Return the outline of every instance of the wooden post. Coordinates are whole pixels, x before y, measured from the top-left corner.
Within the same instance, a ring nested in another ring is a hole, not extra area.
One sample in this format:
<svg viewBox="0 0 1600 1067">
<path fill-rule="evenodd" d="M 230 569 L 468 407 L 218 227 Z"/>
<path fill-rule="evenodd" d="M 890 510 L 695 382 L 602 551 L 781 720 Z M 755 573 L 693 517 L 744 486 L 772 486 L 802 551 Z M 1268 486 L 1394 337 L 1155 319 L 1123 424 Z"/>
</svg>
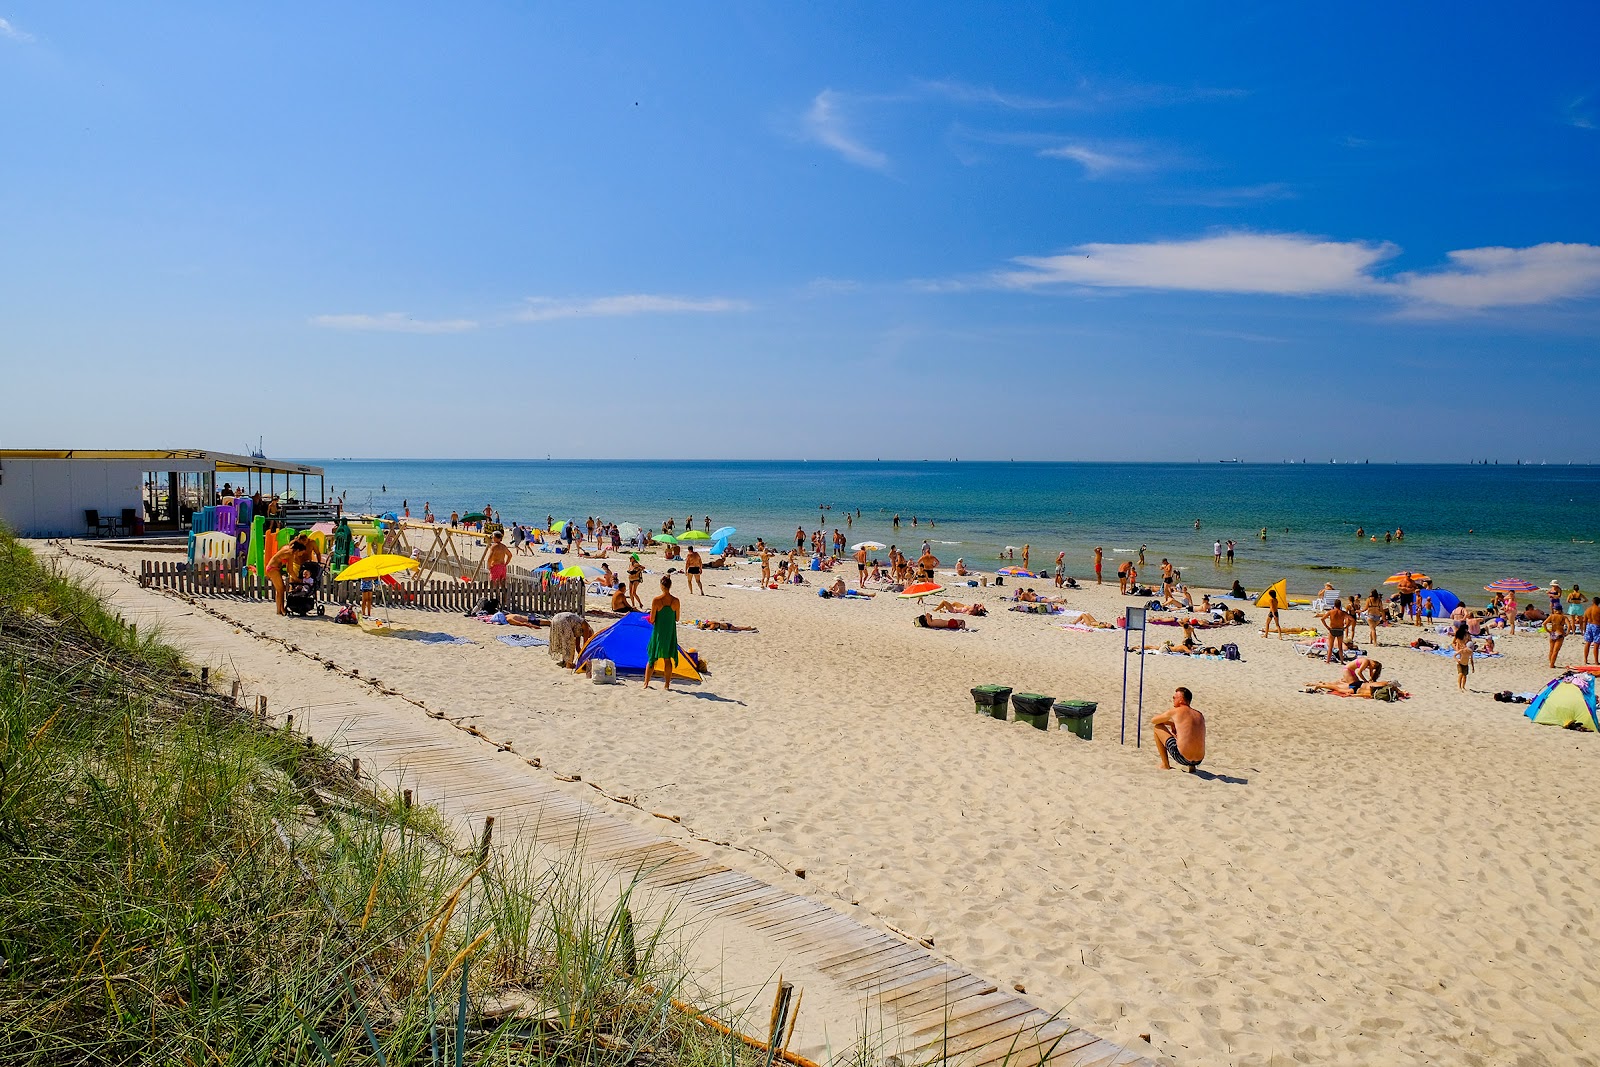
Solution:
<svg viewBox="0 0 1600 1067">
<path fill-rule="evenodd" d="M 402 796 L 404 808 L 409 809 L 413 806 L 413 791 L 410 789 L 405 789 Z"/>
<path fill-rule="evenodd" d="M 234 704 L 239 705 L 242 691 L 242 683 L 236 679 L 232 684 L 231 699 Z"/>
<path fill-rule="evenodd" d="M 479 845 L 479 863 L 487 862 L 492 841 L 495 818 L 492 816 L 486 816 L 483 833 Z"/>
<path fill-rule="evenodd" d="M 788 1017 L 788 1012 L 793 992 L 792 984 L 785 982 L 780 974 L 776 993 L 769 1020 L 766 1063 L 769 1067 L 774 1059 L 781 1044 Z"/>
<path fill-rule="evenodd" d="M 200 684 L 202 689 L 207 689 L 209 685 L 209 667 L 203 666 L 200 671 Z"/>
<path fill-rule="evenodd" d="M 259 721 L 264 724 L 267 718 L 267 699 L 265 695 L 258 695 L 257 700 L 257 712 Z"/>
<path fill-rule="evenodd" d="M 352 758 L 351 764 L 353 777 L 359 781 L 361 777 L 361 766 L 359 757 Z"/>
</svg>

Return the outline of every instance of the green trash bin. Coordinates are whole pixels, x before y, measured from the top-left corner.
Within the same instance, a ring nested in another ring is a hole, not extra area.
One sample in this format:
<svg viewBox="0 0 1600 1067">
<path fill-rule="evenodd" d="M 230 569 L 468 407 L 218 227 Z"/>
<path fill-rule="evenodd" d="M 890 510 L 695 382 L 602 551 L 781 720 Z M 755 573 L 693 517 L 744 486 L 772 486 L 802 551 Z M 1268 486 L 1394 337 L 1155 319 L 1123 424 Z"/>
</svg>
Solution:
<svg viewBox="0 0 1600 1067">
<path fill-rule="evenodd" d="M 1040 730 L 1047 730 L 1050 711 L 1054 700 L 1052 696 L 1029 693 L 1017 693 L 1012 696 L 1011 701 L 1016 721 L 1027 723 Z"/>
<path fill-rule="evenodd" d="M 1092 740 L 1092 720 L 1097 707 L 1097 702 L 1065 700 L 1054 703 L 1054 711 L 1061 729 L 1067 731 L 1084 740 Z"/>
<path fill-rule="evenodd" d="M 997 685 L 983 685 L 970 690 L 975 703 L 975 711 L 980 714 L 987 714 L 1002 720 L 1006 720 L 1008 702 L 1012 692 L 1011 688 Z"/>
</svg>

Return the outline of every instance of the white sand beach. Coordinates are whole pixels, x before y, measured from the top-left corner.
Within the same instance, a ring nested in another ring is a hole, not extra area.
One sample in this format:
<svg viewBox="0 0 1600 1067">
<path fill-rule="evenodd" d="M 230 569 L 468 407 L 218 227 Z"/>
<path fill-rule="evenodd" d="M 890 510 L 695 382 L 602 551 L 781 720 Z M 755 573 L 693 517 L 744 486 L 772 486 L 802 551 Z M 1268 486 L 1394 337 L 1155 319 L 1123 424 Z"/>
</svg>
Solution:
<svg viewBox="0 0 1600 1067">
<path fill-rule="evenodd" d="M 681 594 L 686 615 L 759 627 L 755 634 L 681 630 L 681 643 L 707 654 L 712 671 L 701 685 L 644 692 L 635 676 L 607 688 L 555 666 L 543 649 L 513 649 L 494 640 L 508 630 L 451 614 L 391 611 L 395 623 L 467 637 L 473 646 L 405 642 L 318 620 L 276 618 L 270 602 L 222 604 L 228 614 L 348 665 L 542 760 L 547 772 L 573 775 L 682 818 L 723 862 L 773 880 L 804 867 L 807 889 L 856 903 L 957 960 L 1108 1037 L 1130 1043 L 1149 1033 L 1151 1054 L 1179 1064 L 1598 1063 L 1600 1043 L 1600 874 L 1590 813 L 1600 809 L 1600 737 L 1534 725 L 1490 692 L 1535 690 L 1550 677 L 1542 637 L 1501 640 L 1504 657 L 1480 662 L 1464 696 L 1456 691 L 1453 662 L 1400 646 L 1416 629 L 1385 628 L 1376 655 L 1411 698 L 1392 704 L 1300 692 L 1304 681 L 1336 678 L 1337 669 L 1294 653 L 1291 641 L 1259 637 L 1262 610 L 1245 605 L 1251 625 L 1204 634 L 1207 642 L 1237 641 L 1243 661 L 1145 656 L 1145 720 L 1168 705 L 1174 686 L 1189 686 L 1210 730 L 1205 776 L 1160 771 L 1151 743 L 1118 745 L 1122 634 L 1065 630 L 1059 618 L 1006 612 L 1000 588 L 958 591 L 991 607 L 965 634 L 915 629 L 919 606 L 883 593 L 870 603 L 818 599 L 816 586 L 748 590 L 754 568 L 707 572 L 707 596 Z M 1100 703 L 1092 741 L 975 715 L 968 689 L 983 682 Z M 1114 584 L 1070 594 L 1070 604 L 1107 620 L 1125 605 Z M 1563 662 L 1581 661 L 1581 645 L 1569 641 Z"/>
</svg>

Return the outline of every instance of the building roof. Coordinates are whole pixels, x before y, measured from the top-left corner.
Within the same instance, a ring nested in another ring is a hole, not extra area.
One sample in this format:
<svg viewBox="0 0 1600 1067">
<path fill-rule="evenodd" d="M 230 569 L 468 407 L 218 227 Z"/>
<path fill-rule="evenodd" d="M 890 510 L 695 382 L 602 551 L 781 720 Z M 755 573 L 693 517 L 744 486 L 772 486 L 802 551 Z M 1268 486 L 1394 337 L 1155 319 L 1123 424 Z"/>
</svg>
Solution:
<svg viewBox="0 0 1600 1067">
<path fill-rule="evenodd" d="M 182 461 L 190 463 L 210 463 L 216 472 L 236 473 L 253 472 L 295 474 L 320 477 L 325 470 L 317 466 L 214 451 L 177 449 L 0 449 L 0 459 L 32 460 L 131 461 L 150 462 L 152 469 L 158 469 L 161 462 Z"/>
</svg>

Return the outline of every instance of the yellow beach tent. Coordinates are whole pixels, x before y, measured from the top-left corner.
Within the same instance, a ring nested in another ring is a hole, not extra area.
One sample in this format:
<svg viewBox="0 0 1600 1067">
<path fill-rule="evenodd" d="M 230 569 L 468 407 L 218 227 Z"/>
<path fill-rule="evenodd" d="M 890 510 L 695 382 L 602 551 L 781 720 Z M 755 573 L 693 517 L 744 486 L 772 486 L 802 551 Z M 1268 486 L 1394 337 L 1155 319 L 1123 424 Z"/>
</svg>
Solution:
<svg viewBox="0 0 1600 1067">
<path fill-rule="evenodd" d="M 1311 602 L 1306 598 L 1290 598 L 1287 591 L 1287 579 L 1281 579 L 1262 593 L 1255 602 L 1258 607 L 1269 607 L 1268 593 L 1276 590 L 1279 607 L 1284 607 L 1292 605 L 1304 605 Z"/>
</svg>

